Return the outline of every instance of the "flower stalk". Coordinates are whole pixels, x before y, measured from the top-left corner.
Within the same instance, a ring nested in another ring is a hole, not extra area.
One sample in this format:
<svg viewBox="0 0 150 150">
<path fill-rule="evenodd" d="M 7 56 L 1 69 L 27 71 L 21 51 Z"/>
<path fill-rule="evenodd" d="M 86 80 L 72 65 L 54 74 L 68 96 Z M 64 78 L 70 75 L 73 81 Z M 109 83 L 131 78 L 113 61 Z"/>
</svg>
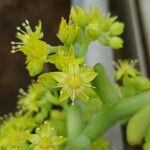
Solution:
<svg viewBox="0 0 150 150">
<path fill-rule="evenodd" d="M 83 127 L 83 122 L 81 114 L 80 109 L 76 104 L 72 105 L 71 105 L 68 110 L 67 119 L 67 127 L 68 139 L 69 141 L 73 141 L 78 135 L 80 135 L 81 132 Z"/>
</svg>

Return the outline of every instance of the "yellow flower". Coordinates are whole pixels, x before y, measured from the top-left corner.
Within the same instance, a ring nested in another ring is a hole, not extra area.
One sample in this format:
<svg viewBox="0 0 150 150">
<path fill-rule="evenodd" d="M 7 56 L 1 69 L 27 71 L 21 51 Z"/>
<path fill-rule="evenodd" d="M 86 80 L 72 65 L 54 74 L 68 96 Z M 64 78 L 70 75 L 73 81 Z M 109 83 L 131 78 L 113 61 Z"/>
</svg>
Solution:
<svg viewBox="0 0 150 150">
<path fill-rule="evenodd" d="M 31 137 L 31 140 L 30 140 L 32 144 L 32 145 L 34 148 L 34 150 L 53 150 L 58 146 L 65 142 L 66 140 L 67 139 L 62 136 L 57 136 L 57 134 L 55 130 L 53 130 L 55 129 L 51 127 L 50 123 L 46 121 L 45 123 L 44 121 L 44 125 L 43 125 L 39 128 L 37 128 L 36 133 L 37 134 L 33 134 Z"/>
<path fill-rule="evenodd" d="M 75 56 L 74 49 L 72 46 L 67 50 L 66 49 L 65 51 L 63 47 L 59 47 L 56 53 L 57 54 L 51 55 L 48 59 L 48 60 L 50 63 L 54 63 L 57 69 L 62 70 L 68 65 L 69 60 L 73 58 Z M 82 58 L 77 58 L 76 60 L 78 64 L 82 64 L 84 62 L 84 58 L 80 57 Z"/>
<path fill-rule="evenodd" d="M 82 100 L 88 101 L 86 100 L 88 100 L 91 93 L 94 93 L 94 91 L 90 82 L 95 78 L 97 74 L 96 74 L 92 68 L 88 67 L 79 67 L 79 65 L 75 59 L 76 58 L 72 58 L 68 63 L 68 65 L 66 69 L 62 72 L 52 72 L 51 75 L 54 79 L 58 82 L 57 87 L 61 87 L 62 88 L 60 92 L 60 101 L 63 101 L 69 98 L 69 96 L 74 104 L 75 99 L 78 98 Z"/>
<path fill-rule="evenodd" d="M 7 130 L 3 133 L 1 133 L 0 138 L 0 149 L 3 150 L 3 149 L 6 150 L 25 150 L 29 149 L 29 146 L 27 142 L 28 142 L 28 138 L 30 137 L 30 133 L 27 131 L 21 130 L 17 130 L 12 128 L 11 130 L 7 131 Z"/>
<path fill-rule="evenodd" d="M 86 26 L 86 28 L 85 28 L 87 33 L 91 38 L 91 39 L 95 40 L 100 37 L 101 33 L 102 33 L 101 24 L 99 22 L 95 21 L 92 22 L 88 24 L 90 25 Z"/>
<path fill-rule="evenodd" d="M 88 13 L 78 6 L 74 8 L 72 6 L 70 16 L 73 21 L 79 25 L 79 26 L 84 27 L 87 25 L 88 25 L 89 21 L 89 17 Z"/>
<path fill-rule="evenodd" d="M 79 29 L 78 25 L 74 24 L 67 24 L 65 19 L 63 17 L 60 24 L 59 30 L 57 35 L 60 40 L 65 44 L 67 45 L 71 45 L 71 44 L 75 43 L 78 37 L 80 29 Z"/>
<path fill-rule="evenodd" d="M 27 142 L 30 136 L 30 133 L 32 130 L 36 125 L 32 118 L 25 116 L 24 116 L 18 112 L 13 117 L 11 113 L 6 120 L 5 119 L 2 125 L 1 123 L 0 130 L 0 150 L 4 149 L 9 150 L 26 150 L 28 148 L 28 144 Z"/>
<path fill-rule="evenodd" d="M 136 68 L 135 69 L 136 61 L 132 60 L 126 60 L 122 61 L 124 60 L 119 60 L 118 63 L 115 63 L 116 69 L 117 69 L 114 74 L 117 80 L 121 79 L 123 76 L 128 76 L 135 77 L 140 74 Z"/>
<path fill-rule="evenodd" d="M 88 12 L 82 9 L 81 7 L 77 6 L 75 7 L 73 7 L 71 8 L 70 17 L 72 20 L 74 22 L 80 26 L 84 28 L 85 27 L 91 22 L 94 21 L 98 20 L 98 21 L 102 19 L 103 18 L 102 14 L 99 10 L 98 8 L 94 8 L 91 6 L 90 5 L 89 10 Z"/>
<path fill-rule="evenodd" d="M 3 132 L 3 133 L 7 131 L 8 132 L 13 129 L 16 130 L 28 130 L 28 131 L 32 130 L 33 126 L 34 128 L 36 124 L 35 123 L 31 118 L 26 116 L 20 115 L 20 112 L 17 112 L 15 115 L 15 116 L 10 115 L 4 122 L 4 123 L 1 127 L 1 132 Z"/>
<path fill-rule="evenodd" d="M 28 21 L 26 19 L 25 23 L 22 23 L 23 28 L 24 26 L 25 31 L 23 30 L 19 27 L 17 27 L 18 32 L 17 33 L 16 37 L 21 41 L 19 42 L 11 42 L 12 46 L 12 51 L 10 52 L 14 53 L 18 51 L 20 51 L 24 53 L 27 56 L 26 61 L 27 65 L 27 69 L 32 77 L 33 76 L 34 76 L 41 72 L 43 68 L 43 66 L 47 59 L 47 57 L 50 52 L 50 51 L 46 43 L 41 40 L 39 40 L 43 37 L 43 33 L 41 31 L 41 26 L 42 26 L 40 21 L 39 20 L 39 25 L 35 27 L 35 31 L 32 30 Z"/>
<path fill-rule="evenodd" d="M 34 32 L 31 28 L 28 20 L 25 20 L 24 24 L 23 22 L 22 25 L 25 30 L 25 31 L 18 26 L 17 29 L 17 31 L 16 38 L 20 40 L 20 42 L 13 42 L 13 41 L 11 42 L 12 46 L 12 51 L 10 52 L 14 53 L 18 51 L 21 51 L 26 54 L 28 52 L 23 49 L 23 47 L 27 44 L 29 44 L 30 46 L 31 42 L 34 42 L 42 38 L 43 37 L 43 33 L 41 31 L 41 26 L 42 28 L 41 21 L 39 21 L 39 25 L 35 27 L 35 31 Z M 29 51 L 32 51 L 30 48 Z"/>
</svg>

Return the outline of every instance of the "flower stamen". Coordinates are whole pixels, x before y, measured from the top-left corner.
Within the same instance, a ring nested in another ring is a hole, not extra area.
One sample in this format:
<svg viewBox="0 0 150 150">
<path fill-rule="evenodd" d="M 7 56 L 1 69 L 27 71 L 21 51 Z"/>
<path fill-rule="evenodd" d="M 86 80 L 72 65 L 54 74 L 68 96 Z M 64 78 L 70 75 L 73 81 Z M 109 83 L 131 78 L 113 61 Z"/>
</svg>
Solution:
<svg viewBox="0 0 150 150">
<path fill-rule="evenodd" d="M 82 95 L 84 95 L 88 101 L 89 99 L 89 97 L 81 90 Z"/>
<path fill-rule="evenodd" d="M 87 84 L 81 84 L 87 87 L 95 89 L 97 87 Z"/>
</svg>

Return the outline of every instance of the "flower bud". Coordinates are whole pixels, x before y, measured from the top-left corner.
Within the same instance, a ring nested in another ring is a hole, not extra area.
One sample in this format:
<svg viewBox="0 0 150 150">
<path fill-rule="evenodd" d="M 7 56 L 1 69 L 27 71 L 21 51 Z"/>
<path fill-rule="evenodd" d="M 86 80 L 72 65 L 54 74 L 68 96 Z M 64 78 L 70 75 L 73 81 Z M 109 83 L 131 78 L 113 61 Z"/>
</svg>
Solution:
<svg viewBox="0 0 150 150">
<path fill-rule="evenodd" d="M 118 49 L 123 47 L 123 40 L 121 38 L 114 36 L 116 37 L 112 37 L 109 42 L 109 45 L 114 49 Z"/>
<path fill-rule="evenodd" d="M 79 34 L 79 30 L 80 30 L 78 26 L 79 25 L 73 24 L 67 24 L 65 19 L 62 18 L 60 25 L 59 30 L 57 35 L 60 40 L 64 43 L 68 45 L 73 44 L 76 40 Z"/>
<path fill-rule="evenodd" d="M 95 22 L 94 23 L 90 23 L 86 28 L 86 30 L 90 37 L 94 40 L 98 38 L 99 37 L 101 33 L 101 29 L 99 24 Z"/>
<path fill-rule="evenodd" d="M 109 30 L 109 33 L 115 36 L 120 35 L 122 33 L 123 33 L 124 28 L 124 24 L 119 22 L 114 22 L 111 26 Z"/>
<path fill-rule="evenodd" d="M 86 12 L 82 9 L 79 7 L 74 8 L 72 7 L 70 16 L 73 21 L 74 22 L 78 24 L 79 26 L 84 27 L 87 25 L 88 25 L 88 23 L 89 21 L 87 12 Z"/>
</svg>

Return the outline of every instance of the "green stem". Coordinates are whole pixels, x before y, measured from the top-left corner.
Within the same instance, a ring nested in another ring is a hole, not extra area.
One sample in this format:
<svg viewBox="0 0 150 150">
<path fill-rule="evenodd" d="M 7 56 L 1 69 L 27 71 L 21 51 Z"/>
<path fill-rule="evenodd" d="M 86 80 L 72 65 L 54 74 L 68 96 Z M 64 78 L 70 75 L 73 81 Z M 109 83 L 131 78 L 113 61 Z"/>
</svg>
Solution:
<svg viewBox="0 0 150 150">
<path fill-rule="evenodd" d="M 150 104 L 150 99 L 149 101 L 150 94 L 150 90 L 148 91 L 146 91 L 134 96 L 127 98 L 126 98 L 122 100 L 118 103 L 115 105 L 111 107 L 104 107 L 97 113 L 96 117 L 92 120 L 91 121 L 87 126 L 82 133 L 92 140 L 96 139 L 97 137 L 101 135 L 110 127 L 118 121 L 119 121 L 126 118 L 130 117 L 133 115 L 145 106 L 149 104 Z"/>
<path fill-rule="evenodd" d="M 76 56 L 80 58 L 81 57 L 85 57 L 86 53 L 88 49 L 88 44 L 89 46 L 90 41 L 85 39 L 85 40 L 81 45 L 79 44 L 76 45 Z"/>
<path fill-rule="evenodd" d="M 150 104 L 150 99 L 149 101 L 150 94 L 150 90 L 143 92 L 134 96 L 127 98 L 126 98 L 122 100 L 116 104 L 110 107 L 106 106 L 103 107 L 85 128 L 82 132 L 81 135 L 83 135 L 90 139 L 92 141 L 99 137 L 100 136 L 109 128 L 117 122 L 121 120 L 132 116 L 133 115 L 145 106 L 149 104 Z M 76 143 L 71 143 L 71 145 L 74 145 Z M 75 142 L 77 140 L 76 138 Z M 67 148 L 69 146 L 68 144 Z"/>
<path fill-rule="evenodd" d="M 47 45 L 47 46 L 49 50 L 49 54 L 55 53 L 59 46 L 52 46 L 48 44 Z"/>
<path fill-rule="evenodd" d="M 77 57 L 81 57 L 85 56 L 86 52 L 87 52 L 87 48 L 88 46 L 84 44 L 84 45 L 81 46 L 81 47 L 76 54 Z"/>
<path fill-rule="evenodd" d="M 79 135 L 82 129 L 82 122 L 81 113 L 79 107 L 75 105 L 71 105 L 68 110 L 67 122 L 68 138 L 70 141 L 71 141 Z"/>
</svg>

